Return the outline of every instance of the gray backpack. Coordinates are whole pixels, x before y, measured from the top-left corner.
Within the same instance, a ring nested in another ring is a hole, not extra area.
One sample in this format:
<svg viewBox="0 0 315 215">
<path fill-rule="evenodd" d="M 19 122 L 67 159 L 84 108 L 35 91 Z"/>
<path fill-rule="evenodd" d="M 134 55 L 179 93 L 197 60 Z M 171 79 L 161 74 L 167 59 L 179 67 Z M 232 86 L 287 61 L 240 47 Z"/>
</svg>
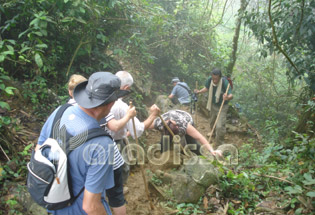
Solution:
<svg viewBox="0 0 315 215">
<path fill-rule="evenodd" d="M 59 108 L 54 119 L 50 136 L 37 151 L 33 151 L 30 162 L 27 165 L 28 170 L 27 183 L 28 191 L 35 202 L 47 209 L 52 210 L 56 210 L 64 208 L 71 205 L 83 191 L 84 186 L 76 196 L 74 196 L 71 184 L 71 179 L 67 157 L 74 149 L 91 139 L 100 136 L 110 136 L 107 132 L 100 128 L 91 129 L 81 134 L 71 137 L 67 132 L 64 126 L 59 130 L 59 123 L 63 113 L 66 109 L 73 105 L 65 104 Z M 65 142 L 65 144 L 61 143 Z"/>
</svg>

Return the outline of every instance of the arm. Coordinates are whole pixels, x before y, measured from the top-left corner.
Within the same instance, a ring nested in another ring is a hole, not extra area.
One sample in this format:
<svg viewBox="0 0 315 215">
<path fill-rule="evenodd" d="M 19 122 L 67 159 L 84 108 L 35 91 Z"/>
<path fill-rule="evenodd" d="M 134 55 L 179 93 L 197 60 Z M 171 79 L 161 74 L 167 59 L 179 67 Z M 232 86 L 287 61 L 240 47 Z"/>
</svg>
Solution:
<svg viewBox="0 0 315 215">
<path fill-rule="evenodd" d="M 168 97 L 169 99 L 170 97 L 170 99 L 174 97 L 173 93 L 172 95 L 171 93 Z"/>
<path fill-rule="evenodd" d="M 195 89 L 194 92 L 198 94 L 201 93 L 207 92 L 209 90 L 205 87 L 200 90 Z"/>
<path fill-rule="evenodd" d="M 156 106 L 155 104 L 151 106 L 150 109 L 150 114 L 148 118 L 143 122 L 144 124 L 144 129 L 152 128 L 154 128 L 150 126 L 152 125 L 153 127 L 153 122 L 158 115 L 160 114 L 160 110 L 157 106 L 157 104 Z"/>
<path fill-rule="evenodd" d="M 233 99 L 233 95 L 232 94 L 228 94 L 228 96 L 225 92 L 223 95 L 223 100 L 228 101 Z"/>
<path fill-rule="evenodd" d="M 106 212 L 104 206 L 101 201 L 101 193 L 94 194 L 85 189 L 84 191 L 83 202 L 82 209 L 89 215 L 106 215 Z"/>
<path fill-rule="evenodd" d="M 132 117 L 136 116 L 136 112 L 135 107 L 130 108 L 130 106 L 125 116 L 122 118 L 118 120 L 117 120 L 114 118 L 109 121 L 108 122 L 107 127 L 111 130 L 116 132 L 123 128 Z"/>
<path fill-rule="evenodd" d="M 203 145 L 205 145 L 208 150 L 209 150 L 212 155 L 215 155 L 219 152 L 216 150 L 217 151 L 213 150 L 213 149 L 204 136 L 194 127 L 190 124 L 188 124 L 187 128 L 186 133 L 198 141 Z"/>
</svg>

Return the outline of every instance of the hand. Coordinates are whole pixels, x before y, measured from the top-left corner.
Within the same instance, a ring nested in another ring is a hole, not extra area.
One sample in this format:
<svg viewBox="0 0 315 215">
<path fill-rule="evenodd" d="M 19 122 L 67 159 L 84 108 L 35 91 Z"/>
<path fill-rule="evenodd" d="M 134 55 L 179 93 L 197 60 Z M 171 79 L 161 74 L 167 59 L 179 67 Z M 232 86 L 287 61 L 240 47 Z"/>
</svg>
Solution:
<svg viewBox="0 0 315 215">
<path fill-rule="evenodd" d="M 225 94 L 227 93 L 223 94 L 223 100 L 225 101 L 229 100 L 229 98 L 227 94 Z"/>
<path fill-rule="evenodd" d="M 126 136 L 127 137 L 129 137 L 131 135 L 129 131 L 127 131 Z"/>
<path fill-rule="evenodd" d="M 150 107 L 150 113 L 154 115 L 154 116 L 158 116 L 160 114 L 160 110 L 158 106 L 154 104 Z"/>
<path fill-rule="evenodd" d="M 222 151 L 220 150 L 215 150 L 215 154 L 221 157 L 223 156 L 222 153 Z"/>
<path fill-rule="evenodd" d="M 130 118 L 135 117 L 137 113 L 135 107 L 130 107 L 130 105 L 128 111 L 127 109 L 127 114 L 129 117 Z"/>
<path fill-rule="evenodd" d="M 198 91 L 198 89 L 194 89 L 194 93 L 198 94 L 199 89 Z"/>
<path fill-rule="evenodd" d="M 210 150 L 210 153 L 214 156 L 218 155 L 218 156 L 222 157 L 222 151 L 220 150 Z"/>
</svg>

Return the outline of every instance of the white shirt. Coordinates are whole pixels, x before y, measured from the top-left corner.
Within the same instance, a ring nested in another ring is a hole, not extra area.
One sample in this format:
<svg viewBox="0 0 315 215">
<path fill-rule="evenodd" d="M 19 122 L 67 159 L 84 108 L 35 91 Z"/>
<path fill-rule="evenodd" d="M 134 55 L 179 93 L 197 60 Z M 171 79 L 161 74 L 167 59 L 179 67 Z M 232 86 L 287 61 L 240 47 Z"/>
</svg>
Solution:
<svg viewBox="0 0 315 215">
<path fill-rule="evenodd" d="M 118 99 L 112 107 L 110 112 L 105 118 L 107 123 L 108 122 L 114 118 L 117 120 L 122 119 L 127 113 L 129 106 L 124 102 L 120 99 Z M 114 140 L 119 140 L 127 137 L 127 131 L 129 131 L 132 136 L 135 140 L 132 120 L 130 119 L 127 123 L 123 128 L 116 132 L 112 131 L 108 129 L 108 131 Z M 135 125 L 137 136 L 138 137 L 140 137 L 144 131 L 144 123 L 140 122 L 136 117 L 134 117 Z"/>
</svg>

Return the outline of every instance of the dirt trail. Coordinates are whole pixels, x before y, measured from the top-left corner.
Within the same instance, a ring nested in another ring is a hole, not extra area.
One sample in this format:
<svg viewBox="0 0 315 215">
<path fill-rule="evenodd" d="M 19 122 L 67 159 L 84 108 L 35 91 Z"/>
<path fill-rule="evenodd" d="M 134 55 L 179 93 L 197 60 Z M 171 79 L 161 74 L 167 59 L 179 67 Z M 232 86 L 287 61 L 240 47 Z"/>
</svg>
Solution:
<svg viewBox="0 0 315 215">
<path fill-rule="evenodd" d="M 154 214 L 158 215 L 171 214 L 176 214 L 176 209 L 170 210 L 164 206 L 166 202 L 162 202 L 158 199 L 159 198 L 150 193 L 155 208 L 153 211 L 150 209 L 150 205 L 145 192 L 145 187 L 143 183 L 143 179 L 141 173 L 141 168 L 138 166 L 132 166 L 131 169 L 130 175 L 127 182 L 128 192 L 125 196 L 127 201 L 127 214 L 134 215 L 141 215 Z M 239 148 L 249 137 L 243 134 L 235 133 L 227 133 L 225 137 L 225 143 L 232 144 Z M 208 119 L 198 113 L 197 118 L 196 128 L 208 139 L 207 134 L 210 133 L 210 127 Z M 144 144 L 148 146 L 152 144 L 158 143 L 160 139 L 160 134 L 158 131 L 150 130 L 145 134 L 145 140 Z M 145 172 L 149 171 L 154 171 L 158 169 L 170 169 L 175 166 L 163 165 L 165 166 L 157 166 L 152 164 L 147 160 L 143 167 Z M 147 182 L 149 179 L 147 176 Z M 195 116 L 193 115 L 193 116 L 195 120 Z"/>
</svg>

